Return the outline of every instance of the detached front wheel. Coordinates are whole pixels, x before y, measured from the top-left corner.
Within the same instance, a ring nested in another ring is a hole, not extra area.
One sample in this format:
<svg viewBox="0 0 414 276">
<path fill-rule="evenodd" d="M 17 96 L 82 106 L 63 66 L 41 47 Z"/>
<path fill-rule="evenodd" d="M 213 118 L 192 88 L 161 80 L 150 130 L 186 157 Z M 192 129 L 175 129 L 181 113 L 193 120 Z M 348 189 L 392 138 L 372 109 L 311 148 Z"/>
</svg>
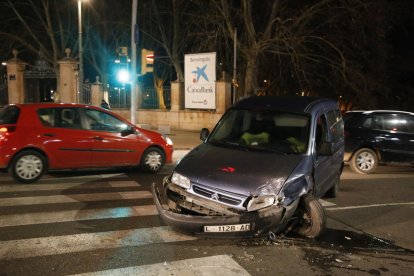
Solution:
<svg viewBox="0 0 414 276">
<path fill-rule="evenodd" d="M 17 182 L 24 183 L 32 183 L 38 180 L 42 175 L 46 169 L 46 159 L 43 155 L 38 152 L 29 150 L 18 153 L 15 157 L 12 162 L 11 167 L 12 175 Z"/>
<path fill-rule="evenodd" d="M 299 221 L 295 228 L 292 229 L 292 231 L 302 236 L 310 238 L 314 238 L 318 236 L 322 233 L 326 226 L 326 218 L 324 210 L 322 206 L 318 200 L 313 195 L 307 194 L 302 197 L 296 212 Z"/>
<path fill-rule="evenodd" d="M 164 153 L 160 149 L 156 148 L 148 148 L 144 153 L 141 160 L 141 167 L 145 172 L 152 173 L 156 173 L 161 170 L 162 166 L 164 165 L 165 161 Z"/>
</svg>

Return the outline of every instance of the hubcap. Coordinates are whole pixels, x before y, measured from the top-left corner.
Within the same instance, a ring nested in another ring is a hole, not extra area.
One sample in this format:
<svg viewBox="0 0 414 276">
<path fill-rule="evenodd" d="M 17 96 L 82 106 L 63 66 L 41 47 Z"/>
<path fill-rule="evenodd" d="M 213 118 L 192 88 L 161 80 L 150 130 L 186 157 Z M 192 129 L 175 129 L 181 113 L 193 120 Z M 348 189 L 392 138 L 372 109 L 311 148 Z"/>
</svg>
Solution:
<svg viewBox="0 0 414 276">
<path fill-rule="evenodd" d="M 358 168 L 363 171 L 367 171 L 373 168 L 375 164 L 375 159 L 373 155 L 371 153 L 367 152 L 361 152 L 363 153 L 359 154 L 357 160 L 356 160 Z"/>
<path fill-rule="evenodd" d="M 145 165 L 150 169 L 153 171 L 155 171 L 159 169 L 159 168 L 162 164 L 162 157 L 159 153 L 154 151 L 155 152 L 149 152 L 146 157 L 145 160 Z"/>
<path fill-rule="evenodd" d="M 24 179 L 33 179 L 35 178 L 42 172 L 43 166 L 41 159 L 34 155 L 26 155 L 19 159 L 16 164 L 16 172 L 18 176 Z"/>
</svg>

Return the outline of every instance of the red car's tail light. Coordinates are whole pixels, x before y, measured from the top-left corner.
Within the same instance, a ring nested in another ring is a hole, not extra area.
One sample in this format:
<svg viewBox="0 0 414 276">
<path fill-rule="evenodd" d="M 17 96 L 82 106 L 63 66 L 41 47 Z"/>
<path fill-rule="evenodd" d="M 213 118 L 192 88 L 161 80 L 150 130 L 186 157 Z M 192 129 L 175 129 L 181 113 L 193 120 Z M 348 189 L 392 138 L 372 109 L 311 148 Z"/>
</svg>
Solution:
<svg viewBox="0 0 414 276">
<path fill-rule="evenodd" d="M 10 135 L 10 133 L 14 132 L 15 130 L 15 126 L 9 126 L 5 127 L 0 127 L 0 139 L 4 139 L 6 137 Z"/>
</svg>

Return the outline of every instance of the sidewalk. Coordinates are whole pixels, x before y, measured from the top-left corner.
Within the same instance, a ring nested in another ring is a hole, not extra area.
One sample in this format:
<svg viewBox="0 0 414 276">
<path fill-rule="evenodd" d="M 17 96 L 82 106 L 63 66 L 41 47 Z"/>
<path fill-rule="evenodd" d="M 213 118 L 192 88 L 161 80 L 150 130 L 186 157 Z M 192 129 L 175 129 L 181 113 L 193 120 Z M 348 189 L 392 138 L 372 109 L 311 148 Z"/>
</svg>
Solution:
<svg viewBox="0 0 414 276">
<path fill-rule="evenodd" d="M 141 128 L 150 130 L 158 132 L 170 138 L 173 142 L 174 150 L 190 150 L 202 143 L 199 137 L 200 137 L 201 127 L 199 131 L 193 130 L 186 130 L 169 128 L 169 126 L 163 129 L 162 127 L 151 126 L 147 124 L 138 124 L 137 126 Z"/>
<path fill-rule="evenodd" d="M 202 142 L 199 137 L 200 135 L 200 131 L 183 130 L 179 129 L 171 129 L 171 130 L 170 134 L 166 135 L 167 136 L 173 141 L 174 146 L 174 150 L 188 150 L 192 149 L 202 143 Z"/>
</svg>

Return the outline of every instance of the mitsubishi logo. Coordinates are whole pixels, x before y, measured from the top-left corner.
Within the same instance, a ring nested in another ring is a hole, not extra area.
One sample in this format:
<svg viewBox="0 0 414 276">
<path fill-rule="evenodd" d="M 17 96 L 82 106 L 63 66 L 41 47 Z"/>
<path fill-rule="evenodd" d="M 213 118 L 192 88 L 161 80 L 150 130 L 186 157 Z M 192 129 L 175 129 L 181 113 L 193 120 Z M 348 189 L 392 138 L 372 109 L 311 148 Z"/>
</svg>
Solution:
<svg viewBox="0 0 414 276">
<path fill-rule="evenodd" d="M 218 201 L 219 199 L 219 195 L 216 193 L 215 193 L 211 195 L 211 199 Z"/>
</svg>

